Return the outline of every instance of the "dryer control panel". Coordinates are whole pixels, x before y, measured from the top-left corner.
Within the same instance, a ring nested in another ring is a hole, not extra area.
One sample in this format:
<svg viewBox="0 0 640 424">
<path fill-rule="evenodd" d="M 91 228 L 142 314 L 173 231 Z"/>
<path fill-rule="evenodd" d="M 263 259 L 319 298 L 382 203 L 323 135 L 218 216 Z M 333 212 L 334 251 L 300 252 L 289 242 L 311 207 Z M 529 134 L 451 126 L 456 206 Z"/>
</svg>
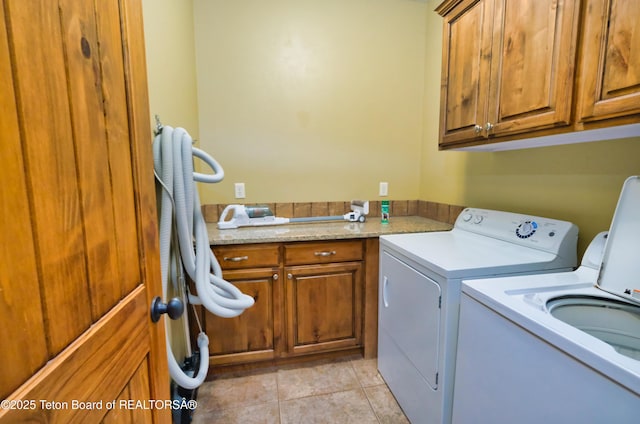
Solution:
<svg viewBox="0 0 640 424">
<path fill-rule="evenodd" d="M 570 222 L 543 217 L 493 210 L 473 208 L 466 208 L 461 212 L 456 221 L 454 229 L 467 231 L 529 247 L 542 250 L 562 256 L 571 255 L 575 256 L 579 228 Z"/>
</svg>

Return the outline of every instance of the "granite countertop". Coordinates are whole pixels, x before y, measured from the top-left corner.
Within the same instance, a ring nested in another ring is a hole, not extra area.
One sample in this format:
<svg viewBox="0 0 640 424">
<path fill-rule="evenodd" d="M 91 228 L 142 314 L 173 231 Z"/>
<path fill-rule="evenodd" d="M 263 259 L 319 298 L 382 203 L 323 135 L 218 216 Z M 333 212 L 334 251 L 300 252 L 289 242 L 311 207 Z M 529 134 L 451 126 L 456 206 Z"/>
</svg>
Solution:
<svg viewBox="0 0 640 424">
<path fill-rule="evenodd" d="M 244 244 L 255 243 L 328 240 L 378 237 L 387 234 L 425 232 L 450 230 L 452 225 L 426 218 L 415 216 L 403 216 L 401 217 L 391 217 L 389 224 L 382 224 L 379 218 L 371 218 L 364 223 L 358 223 L 342 221 L 333 221 L 309 223 L 298 223 L 282 225 L 246 227 L 231 229 L 219 230 L 216 223 L 207 223 L 210 245 Z"/>
</svg>

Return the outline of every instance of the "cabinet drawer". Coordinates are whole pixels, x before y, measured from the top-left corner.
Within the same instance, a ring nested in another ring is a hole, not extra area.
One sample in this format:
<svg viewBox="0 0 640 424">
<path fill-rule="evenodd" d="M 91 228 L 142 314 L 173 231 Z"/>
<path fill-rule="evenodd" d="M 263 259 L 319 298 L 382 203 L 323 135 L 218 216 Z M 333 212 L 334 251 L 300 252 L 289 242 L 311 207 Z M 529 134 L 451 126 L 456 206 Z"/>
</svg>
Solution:
<svg viewBox="0 0 640 424">
<path fill-rule="evenodd" d="M 279 245 L 252 245 L 230 246 L 214 246 L 213 251 L 223 270 L 248 268 L 275 267 L 279 266 L 280 258 Z"/>
<path fill-rule="evenodd" d="M 285 265 L 294 265 L 324 263 L 363 260 L 363 245 L 361 240 L 354 241 L 333 242 L 319 242 L 285 245 Z"/>
</svg>

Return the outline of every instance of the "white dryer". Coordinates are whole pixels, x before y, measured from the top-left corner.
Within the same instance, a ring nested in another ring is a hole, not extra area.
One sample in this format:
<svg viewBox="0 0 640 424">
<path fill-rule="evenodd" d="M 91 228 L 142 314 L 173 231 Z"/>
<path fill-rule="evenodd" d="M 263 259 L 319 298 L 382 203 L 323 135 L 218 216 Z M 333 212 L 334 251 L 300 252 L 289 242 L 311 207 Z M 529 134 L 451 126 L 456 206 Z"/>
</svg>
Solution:
<svg viewBox="0 0 640 424">
<path fill-rule="evenodd" d="M 451 418 L 461 280 L 495 276 L 567 271 L 573 270 L 577 263 L 576 252 L 578 228 L 569 222 L 533 216 L 491 210 L 466 208 L 459 216 L 451 231 L 380 236 L 380 253 L 378 369 L 411 423 L 449 423 Z"/>
<path fill-rule="evenodd" d="M 484 422 L 501 423 L 577 422 L 586 423 L 637 423 L 640 407 L 640 246 L 640 177 L 631 177 L 625 182 L 606 242 L 604 233 L 597 236 L 588 248 L 580 268 L 572 272 L 464 281 L 462 290 L 453 419 L 454 423 Z"/>
</svg>

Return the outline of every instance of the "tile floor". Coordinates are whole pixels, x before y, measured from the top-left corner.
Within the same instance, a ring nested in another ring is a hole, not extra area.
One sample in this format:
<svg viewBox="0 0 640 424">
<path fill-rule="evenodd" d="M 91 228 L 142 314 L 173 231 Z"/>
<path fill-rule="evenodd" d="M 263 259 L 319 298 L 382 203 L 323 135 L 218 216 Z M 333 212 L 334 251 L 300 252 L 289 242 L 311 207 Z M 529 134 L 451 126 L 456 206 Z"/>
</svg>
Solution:
<svg viewBox="0 0 640 424">
<path fill-rule="evenodd" d="M 363 424 L 368 423 L 409 423 L 377 370 L 376 359 L 345 358 L 344 359 L 292 365 L 220 376 L 202 385 L 198 392 L 198 407 L 193 417 L 193 423 L 241 423 L 245 424 L 262 423 L 268 424 L 349 423 Z"/>
</svg>

